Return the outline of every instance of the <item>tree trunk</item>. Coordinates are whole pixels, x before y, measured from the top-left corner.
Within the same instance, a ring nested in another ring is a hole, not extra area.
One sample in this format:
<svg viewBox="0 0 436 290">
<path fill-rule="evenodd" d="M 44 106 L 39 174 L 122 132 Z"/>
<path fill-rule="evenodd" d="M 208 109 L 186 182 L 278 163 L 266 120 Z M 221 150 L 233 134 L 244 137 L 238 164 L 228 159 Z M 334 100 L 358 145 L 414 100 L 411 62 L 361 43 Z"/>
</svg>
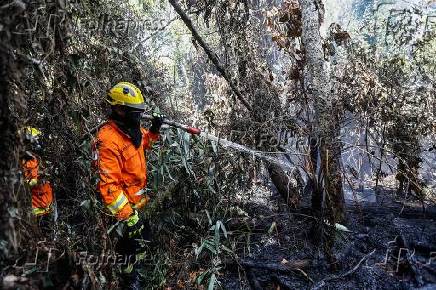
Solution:
<svg viewBox="0 0 436 290">
<path fill-rule="evenodd" d="M 330 92 L 328 75 L 324 67 L 324 58 L 322 44 L 322 39 L 320 33 L 320 25 L 324 13 L 321 1 L 315 0 L 300 0 L 300 4 L 302 13 L 302 41 L 305 51 L 305 67 L 304 80 L 306 92 L 313 107 L 311 120 L 312 124 L 311 152 L 313 164 L 313 175 L 317 176 L 316 180 L 317 184 L 314 186 L 312 204 L 314 211 L 318 218 L 322 226 L 326 219 L 331 226 L 344 219 L 344 198 L 342 190 L 342 178 L 340 168 L 340 159 L 341 155 L 340 144 L 337 139 L 339 132 L 339 122 L 334 113 Z M 326 253 L 328 257 L 330 254 L 334 239 L 334 227 L 328 227 L 333 228 L 325 241 Z"/>
</svg>

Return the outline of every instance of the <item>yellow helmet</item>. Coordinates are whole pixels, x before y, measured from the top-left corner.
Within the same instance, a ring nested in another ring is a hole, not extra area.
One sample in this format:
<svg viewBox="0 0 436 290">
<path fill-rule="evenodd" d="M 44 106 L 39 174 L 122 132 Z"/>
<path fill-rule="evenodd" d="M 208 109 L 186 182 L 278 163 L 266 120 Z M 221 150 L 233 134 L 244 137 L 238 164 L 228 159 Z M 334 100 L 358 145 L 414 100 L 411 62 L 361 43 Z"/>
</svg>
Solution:
<svg viewBox="0 0 436 290">
<path fill-rule="evenodd" d="M 144 99 L 140 90 L 140 89 L 131 83 L 127 82 L 120 82 L 110 89 L 108 93 L 109 100 L 108 100 L 111 105 L 122 105 L 142 110 L 145 109 L 145 104 Z"/>
<path fill-rule="evenodd" d="M 42 134 L 42 132 L 36 128 L 30 127 L 26 127 L 25 126 L 24 131 L 25 138 L 29 140 L 37 138 Z"/>
</svg>

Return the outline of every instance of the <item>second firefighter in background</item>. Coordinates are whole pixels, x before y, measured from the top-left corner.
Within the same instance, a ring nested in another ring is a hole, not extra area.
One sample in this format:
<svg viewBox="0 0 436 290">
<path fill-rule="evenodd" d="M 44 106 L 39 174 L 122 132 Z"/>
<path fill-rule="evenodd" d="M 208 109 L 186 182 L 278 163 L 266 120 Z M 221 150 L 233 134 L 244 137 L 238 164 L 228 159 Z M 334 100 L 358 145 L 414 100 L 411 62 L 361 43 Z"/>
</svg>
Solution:
<svg viewBox="0 0 436 290">
<path fill-rule="evenodd" d="M 53 211 L 53 192 L 51 184 L 44 177 L 43 170 L 41 170 L 41 162 L 40 157 L 35 153 L 42 149 L 39 140 L 41 133 L 38 129 L 31 127 L 26 127 L 24 130 L 24 142 L 26 146 L 26 150 L 21 160 L 25 184 L 26 183 L 30 189 L 31 195 L 32 213 L 38 218 L 38 222 L 42 222 L 45 228 L 47 221 L 43 222 L 43 218 Z"/>
</svg>

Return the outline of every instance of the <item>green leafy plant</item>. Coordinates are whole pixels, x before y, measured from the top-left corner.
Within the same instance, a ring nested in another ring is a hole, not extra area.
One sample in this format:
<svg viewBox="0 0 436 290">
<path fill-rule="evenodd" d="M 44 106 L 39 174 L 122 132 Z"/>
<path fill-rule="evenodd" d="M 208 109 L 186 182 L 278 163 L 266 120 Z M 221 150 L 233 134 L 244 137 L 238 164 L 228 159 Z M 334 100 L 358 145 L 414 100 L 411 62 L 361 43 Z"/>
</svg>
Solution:
<svg viewBox="0 0 436 290">
<path fill-rule="evenodd" d="M 234 252 L 222 243 L 223 241 L 221 235 L 226 239 L 228 238 L 228 234 L 224 224 L 221 220 L 218 220 L 214 223 L 213 223 L 209 213 L 206 209 L 206 214 L 208 219 L 210 235 L 206 238 L 202 240 L 199 247 L 194 246 L 194 251 L 197 260 L 203 255 L 207 256 L 210 260 L 210 265 L 208 269 L 204 271 L 197 277 L 196 282 L 199 285 L 205 285 L 207 280 L 208 289 L 213 289 L 218 282 L 217 276 L 222 267 L 221 266 L 221 256 L 224 252 L 233 256 Z"/>
</svg>

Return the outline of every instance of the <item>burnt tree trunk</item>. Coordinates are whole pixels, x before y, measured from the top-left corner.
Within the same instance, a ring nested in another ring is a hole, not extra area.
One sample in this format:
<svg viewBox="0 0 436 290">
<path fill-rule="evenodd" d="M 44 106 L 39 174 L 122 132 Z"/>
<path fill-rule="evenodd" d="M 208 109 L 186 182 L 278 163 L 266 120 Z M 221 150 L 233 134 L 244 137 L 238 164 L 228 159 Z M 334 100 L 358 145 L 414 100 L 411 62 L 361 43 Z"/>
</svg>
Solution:
<svg viewBox="0 0 436 290">
<path fill-rule="evenodd" d="M 344 217 L 344 198 L 342 188 L 342 178 L 340 168 L 340 143 L 337 139 L 339 132 L 339 122 L 334 113 L 330 92 L 328 75 L 324 66 L 324 59 L 320 29 L 320 25 L 322 21 L 324 12 L 322 2 L 313 0 L 300 0 L 302 15 L 302 41 L 305 52 L 305 67 L 304 80 L 306 92 L 313 107 L 312 112 L 312 136 L 311 141 L 312 175 L 316 176 L 316 185 L 314 186 L 312 202 L 314 212 L 323 228 L 325 219 L 331 225 L 341 221 Z M 334 240 L 334 227 L 330 226 L 327 231 L 322 230 L 321 234 L 327 233 L 323 239 L 326 255 L 331 258 L 331 250 Z"/>
<path fill-rule="evenodd" d="M 422 200 L 425 198 L 423 191 L 424 184 L 422 180 L 420 180 L 418 172 L 422 161 L 420 157 L 421 149 L 417 136 L 407 135 L 411 133 L 403 128 L 407 127 L 400 123 L 395 126 L 393 139 L 394 139 L 393 151 L 398 158 L 397 172 L 396 177 L 399 183 L 398 190 L 398 194 L 413 194 L 415 198 Z"/>
<path fill-rule="evenodd" d="M 317 178 L 317 166 L 319 150 L 318 141 L 316 137 L 313 136 L 309 138 L 309 158 L 306 163 L 307 163 L 307 172 L 309 173 L 308 180 L 306 186 L 306 192 L 311 193 L 311 200 L 312 210 L 315 216 L 320 216 L 322 210 L 323 194 L 322 189 L 319 185 Z"/>
</svg>

